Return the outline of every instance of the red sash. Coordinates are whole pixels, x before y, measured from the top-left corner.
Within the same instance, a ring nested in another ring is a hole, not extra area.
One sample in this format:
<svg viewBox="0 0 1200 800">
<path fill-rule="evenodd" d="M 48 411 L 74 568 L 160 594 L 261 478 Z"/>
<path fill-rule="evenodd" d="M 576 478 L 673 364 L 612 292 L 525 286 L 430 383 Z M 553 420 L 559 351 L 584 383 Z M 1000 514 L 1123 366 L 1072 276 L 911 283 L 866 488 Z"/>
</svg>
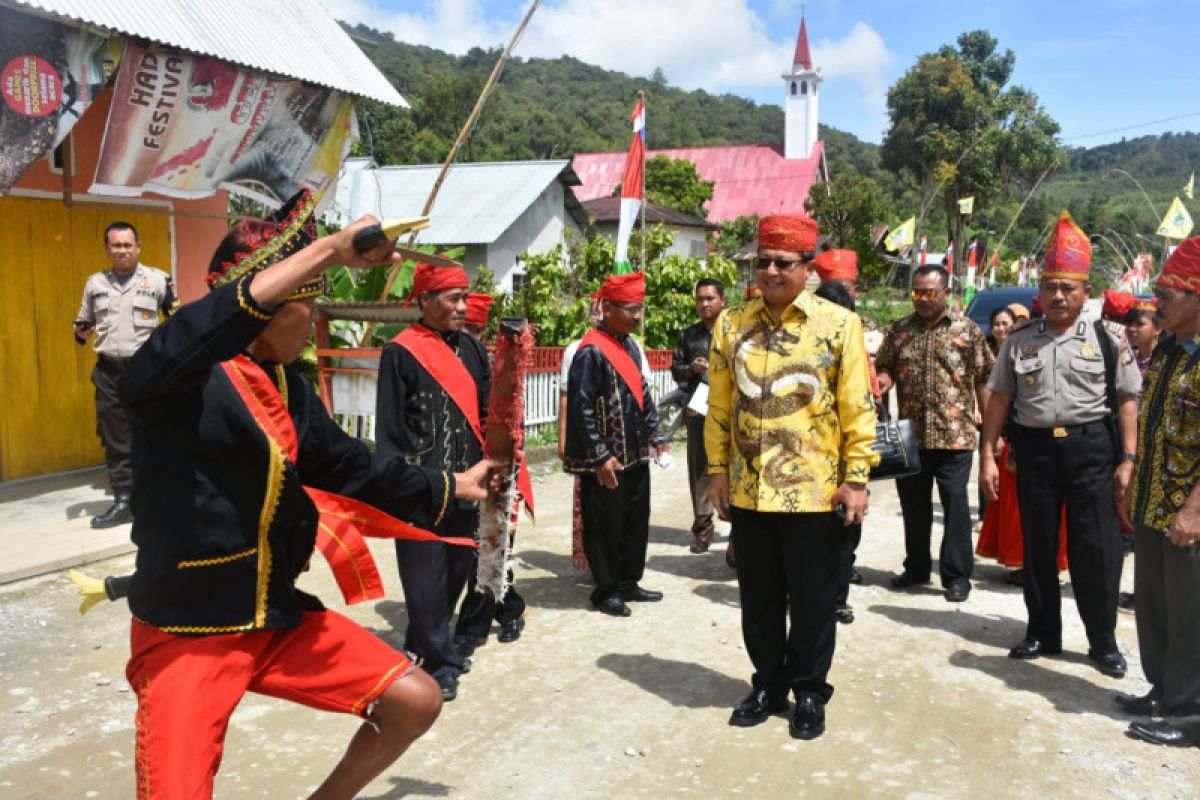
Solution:
<svg viewBox="0 0 1200 800">
<path fill-rule="evenodd" d="M 457 537 L 442 537 L 399 520 L 374 507 L 356 500 L 310 487 L 304 489 L 319 511 L 316 546 L 326 558 L 347 603 L 351 604 L 384 597 L 383 583 L 363 536 L 422 541 L 435 541 L 474 547 L 473 539 Z M 280 449 L 286 458 L 294 463 L 298 456 L 298 436 L 286 404 L 275 383 L 258 364 L 245 356 L 240 355 L 221 364 L 235 389 L 260 428 Z"/>
<path fill-rule="evenodd" d="M 458 356 L 445 342 L 439 334 L 418 323 L 414 323 L 391 340 L 408 351 L 442 388 L 463 414 L 481 445 L 484 443 L 478 401 L 478 386 Z"/>
<path fill-rule="evenodd" d="M 478 403 L 478 387 L 458 356 L 445 342 L 439 334 L 419 323 L 415 323 L 390 340 L 408 351 L 442 388 L 463 414 L 480 444 L 486 453 L 486 444 L 483 434 Z M 533 514 L 533 498 L 531 481 L 526 464 L 523 459 L 518 467 L 517 486 L 531 515 Z"/>
<path fill-rule="evenodd" d="M 613 336 L 599 329 L 591 329 L 582 340 L 580 347 L 594 344 L 629 389 L 640 409 L 644 409 L 643 374 L 631 356 Z"/>
</svg>

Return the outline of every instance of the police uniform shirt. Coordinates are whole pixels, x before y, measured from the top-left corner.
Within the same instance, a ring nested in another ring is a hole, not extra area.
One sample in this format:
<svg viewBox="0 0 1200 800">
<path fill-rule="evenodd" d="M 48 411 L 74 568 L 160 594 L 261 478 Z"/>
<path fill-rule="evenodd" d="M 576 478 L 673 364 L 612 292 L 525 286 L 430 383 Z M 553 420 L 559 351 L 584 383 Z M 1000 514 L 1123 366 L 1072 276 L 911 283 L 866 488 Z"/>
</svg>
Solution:
<svg viewBox="0 0 1200 800">
<path fill-rule="evenodd" d="M 173 312 L 177 304 L 172 278 L 158 269 L 138 264 L 130 278 L 123 283 L 112 268 L 91 275 L 85 284 L 82 302 L 75 321 L 94 323 L 96 335 L 93 345 L 98 354 L 114 358 L 127 358 L 132 356 L 145 342 L 160 322 L 160 309 L 164 316 Z"/>
<path fill-rule="evenodd" d="M 1106 375 L 1104 359 L 1094 324 L 1081 320 L 1060 336 L 1043 319 L 1009 335 L 998 353 L 996 367 L 992 370 L 988 386 L 991 391 L 1012 396 L 1016 423 L 1031 428 L 1048 428 L 1081 424 L 1098 420 L 1108 416 Z M 1141 388 L 1141 377 L 1131 350 L 1125 342 L 1111 338 L 1116 359 L 1115 390 L 1118 397 L 1135 396 Z"/>
</svg>

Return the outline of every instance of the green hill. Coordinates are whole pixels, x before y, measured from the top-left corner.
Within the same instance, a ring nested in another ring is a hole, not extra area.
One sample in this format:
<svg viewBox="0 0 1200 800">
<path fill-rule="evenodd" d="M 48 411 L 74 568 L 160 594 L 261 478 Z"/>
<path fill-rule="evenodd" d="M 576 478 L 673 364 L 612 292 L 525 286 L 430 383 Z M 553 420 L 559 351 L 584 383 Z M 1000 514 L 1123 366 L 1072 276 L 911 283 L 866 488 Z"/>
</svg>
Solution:
<svg viewBox="0 0 1200 800">
<path fill-rule="evenodd" d="M 783 141 L 784 117 L 781 106 L 759 104 L 736 95 L 683 90 L 669 85 L 660 70 L 650 77 L 634 77 L 564 56 L 556 59 L 512 59 L 461 157 L 469 161 L 568 158 L 579 152 L 625 150 L 630 140 L 628 117 L 639 89 L 646 90 L 649 113 L 648 142 L 651 148 L 736 144 L 778 144 Z M 1088 232 L 1116 232 L 1131 244 L 1141 235 L 1152 240 L 1158 220 L 1200 162 L 1200 134 L 1187 133 L 1145 137 L 1088 148 L 1067 148 L 1068 166 L 1048 179 L 1028 203 L 1004 250 L 1040 251 L 1044 228 L 1065 206 Z M 362 44 L 365 52 L 413 106 L 409 111 L 367 102 L 360 113 L 363 131 L 356 153 L 373 156 L 382 164 L 427 163 L 443 160 L 497 59 L 500 50 L 475 48 L 462 56 L 396 41 L 392 35 L 361 26 L 346 29 Z M 881 166 L 879 146 L 822 124 L 820 132 L 832 174 L 854 171 L 877 179 L 892 224 L 915 212 L 915 194 Z M 967 233 L 972 236 L 1005 229 L 1029 187 L 1013 187 L 1008 199 L 976 212 Z M 934 214 L 927 220 L 933 248 L 945 223 Z M 1132 179 L 1113 169 L 1126 171 L 1138 179 L 1150 197 L 1149 204 Z"/>
</svg>

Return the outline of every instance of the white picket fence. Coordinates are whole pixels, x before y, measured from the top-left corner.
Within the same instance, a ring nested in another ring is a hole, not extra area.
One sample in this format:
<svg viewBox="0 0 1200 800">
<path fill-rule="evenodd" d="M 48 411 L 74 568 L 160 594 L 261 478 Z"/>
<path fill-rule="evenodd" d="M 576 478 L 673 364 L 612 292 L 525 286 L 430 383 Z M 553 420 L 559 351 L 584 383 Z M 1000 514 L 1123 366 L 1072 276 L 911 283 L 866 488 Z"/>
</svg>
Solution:
<svg viewBox="0 0 1200 800">
<path fill-rule="evenodd" d="M 333 373 L 332 378 L 332 402 L 335 420 L 351 435 L 373 440 L 375 436 L 375 411 L 377 375 L 373 373 Z M 532 438 L 556 429 L 560 387 L 559 370 L 529 370 L 526 376 L 525 411 L 526 436 Z M 676 388 L 668 368 L 651 369 L 651 390 L 656 401 Z M 342 366 L 358 366 L 364 368 L 374 368 L 378 363 L 348 364 L 349 359 L 345 359 Z"/>
</svg>

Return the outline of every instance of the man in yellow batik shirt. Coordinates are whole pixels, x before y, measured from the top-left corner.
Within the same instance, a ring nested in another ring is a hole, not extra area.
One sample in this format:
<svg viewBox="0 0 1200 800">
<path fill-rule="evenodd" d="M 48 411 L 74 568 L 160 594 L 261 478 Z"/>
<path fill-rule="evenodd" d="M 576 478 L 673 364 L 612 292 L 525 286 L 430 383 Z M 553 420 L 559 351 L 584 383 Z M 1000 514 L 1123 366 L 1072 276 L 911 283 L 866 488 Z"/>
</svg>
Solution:
<svg viewBox="0 0 1200 800">
<path fill-rule="evenodd" d="M 825 730 L 824 707 L 834 691 L 827 678 L 835 647 L 834 606 L 839 584 L 840 554 L 848 525 L 861 523 L 867 511 L 866 481 L 877 456 L 872 449 L 875 421 L 861 321 L 855 314 L 804 291 L 817 240 L 816 222 L 805 217 L 776 215 L 761 219 L 755 280 L 762 294 L 723 313 L 715 326 L 709 360 L 710 391 L 705 432 L 711 502 L 722 518 L 732 521 L 745 646 L 754 666 L 753 691 L 733 712 L 729 724 L 750 727 L 789 710 L 788 691 L 795 693 L 796 706 L 789 725 L 793 737 L 812 740 Z"/>
</svg>

